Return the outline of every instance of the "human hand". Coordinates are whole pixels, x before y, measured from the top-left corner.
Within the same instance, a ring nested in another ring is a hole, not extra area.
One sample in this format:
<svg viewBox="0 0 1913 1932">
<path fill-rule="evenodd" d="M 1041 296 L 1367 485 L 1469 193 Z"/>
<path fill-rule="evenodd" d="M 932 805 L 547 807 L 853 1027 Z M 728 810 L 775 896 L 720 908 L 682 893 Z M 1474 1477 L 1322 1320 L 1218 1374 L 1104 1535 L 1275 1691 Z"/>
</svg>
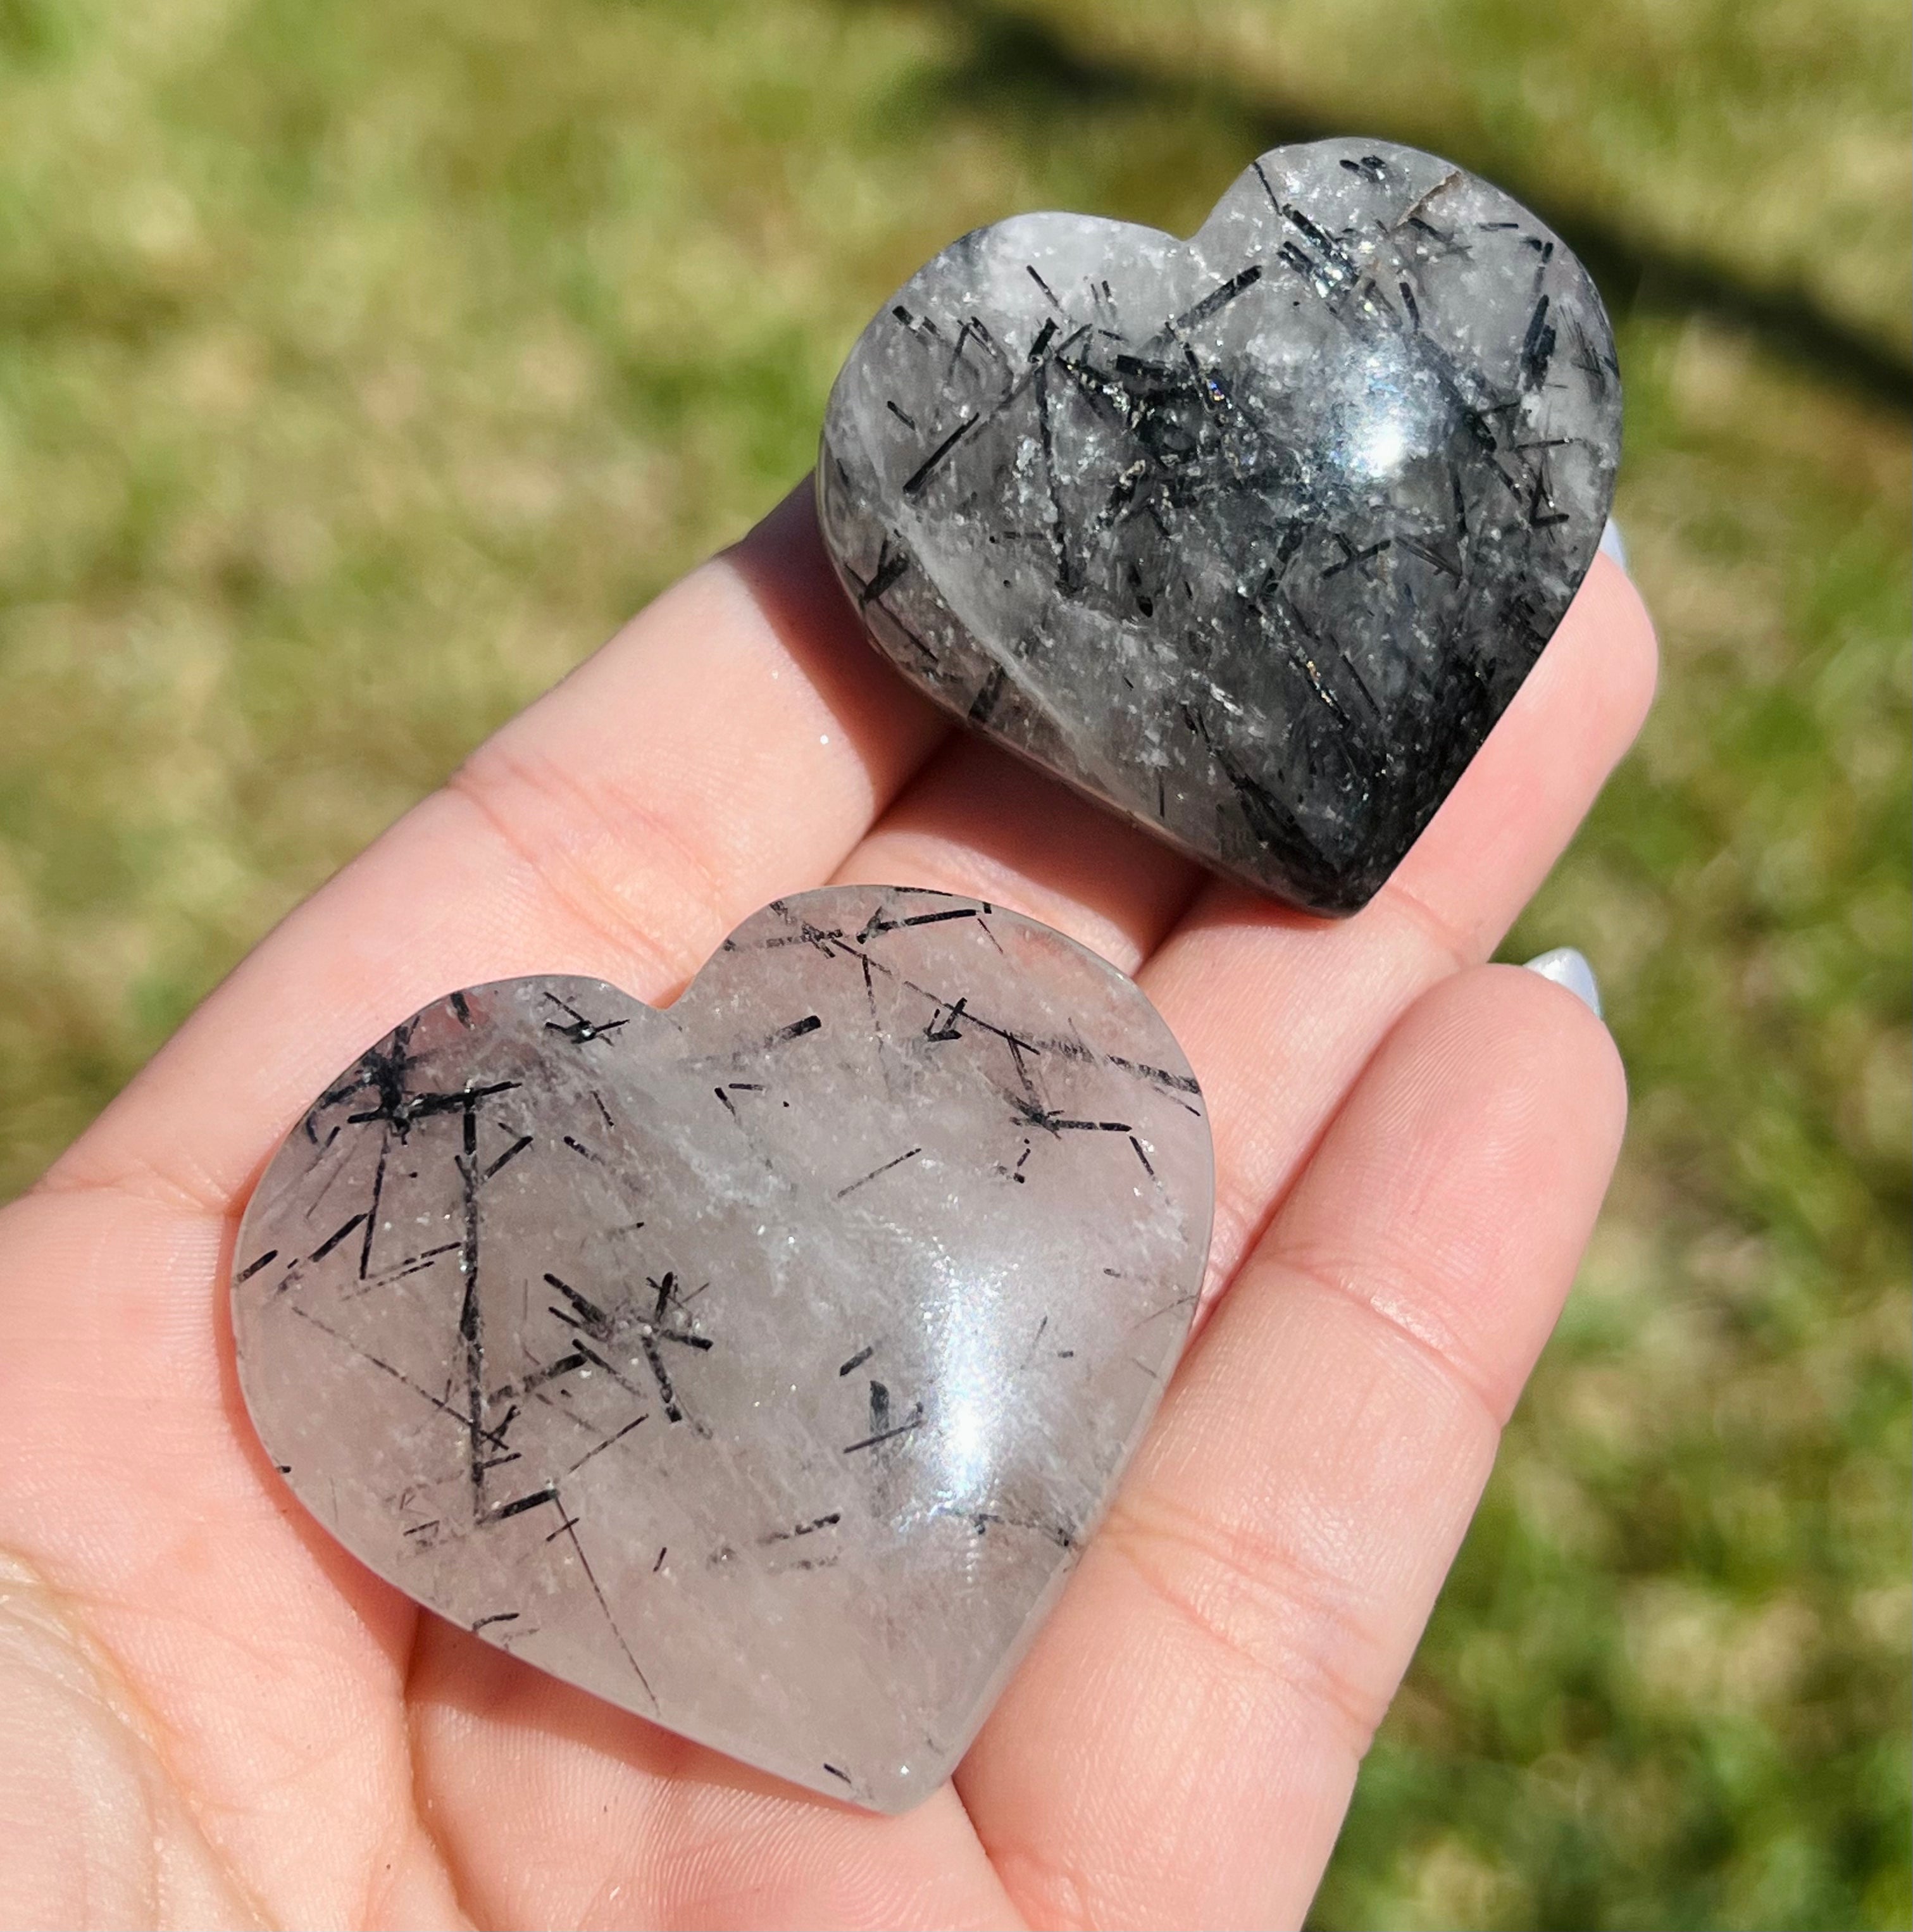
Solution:
<svg viewBox="0 0 1913 1932">
<path fill-rule="evenodd" d="M 740 545 L 667 593 L 268 936 L 29 1196 L 0 1214 L 0 1923 L 38 1925 L 1232 1925 L 1299 1921 L 1334 1842 L 1362 1754 L 1405 1668 L 1487 1476 L 1499 1430 L 1555 1317 L 1607 1182 L 1626 1108 L 1613 1042 L 1579 1000 L 1531 973 L 1480 964 L 1555 858 L 1640 722 L 1654 682 L 1653 633 L 1626 577 L 1603 556 L 1503 722 L 1396 878 L 1359 916 L 1325 925 L 1225 885 L 938 717 L 857 636 L 800 491 Z M 225 1285 L 238 1218 L 265 1160 L 313 1094 L 401 1017 L 455 987 L 518 974 L 588 974 L 661 1003 L 763 902 L 826 881 L 917 884 L 994 900 L 1057 926 L 1138 977 L 1179 1038 L 1204 1087 L 1216 1139 L 1217 1221 L 1198 1330 L 1108 1519 L 953 1784 L 905 1816 L 883 1820 L 804 1794 L 559 1684 L 410 1604 L 334 1545 L 293 1501 L 252 1436 L 235 1380 Z"/>
</svg>

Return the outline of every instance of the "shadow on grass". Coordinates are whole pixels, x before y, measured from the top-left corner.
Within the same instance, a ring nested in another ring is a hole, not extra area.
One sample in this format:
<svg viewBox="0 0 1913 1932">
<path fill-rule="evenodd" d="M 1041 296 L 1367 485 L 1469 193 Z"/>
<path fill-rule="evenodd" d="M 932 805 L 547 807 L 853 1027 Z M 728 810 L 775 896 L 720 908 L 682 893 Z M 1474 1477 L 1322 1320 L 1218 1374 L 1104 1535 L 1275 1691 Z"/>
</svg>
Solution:
<svg viewBox="0 0 1913 1932">
<path fill-rule="evenodd" d="M 1765 290 L 1630 237 L 1585 210 L 1555 205 L 1546 181 L 1524 178 L 1522 170 L 1457 131 L 1447 158 L 1494 181 L 1538 214 L 1581 256 L 1617 319 L 1641 309 L 1705 311 L 1757 333 L 1776 350 L 1905 413 L 1913 413 L 1913 368 L 1804 298 Z M 967 58 L 944 74 L 939 90 L 951 105 L 997 115 L 1044 118 L 1098 104 L 1144 104 L 1234 122 L 1261 148 L 1357 132 L 1390 139 L 1408 139 L 1385 123 L 1352 130 L 1224 81 L 1198 82 L 1147 71 L 1124 62 L 1089 58 L 1038 22 L 986 0 L 932 0 L 939 11 L 964 23 L 971 38 Z"/>
</svg>

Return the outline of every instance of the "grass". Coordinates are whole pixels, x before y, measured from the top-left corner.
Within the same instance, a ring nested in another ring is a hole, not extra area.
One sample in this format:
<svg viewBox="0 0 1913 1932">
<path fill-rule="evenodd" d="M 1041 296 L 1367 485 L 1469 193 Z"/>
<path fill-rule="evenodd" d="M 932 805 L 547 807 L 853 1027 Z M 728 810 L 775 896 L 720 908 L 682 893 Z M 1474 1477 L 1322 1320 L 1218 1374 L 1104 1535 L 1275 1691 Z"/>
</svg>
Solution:
<svg viewBox="0 0 1913 1932">
<path fill-rule="evenodd" d="M 1873 0 L 1624 0 L 1594 13 L 1471 0 L 1029 0 L 996 8 L 859 0 L 330 0 L 0 1 L 0 1190 L 25 1186 L 262 929 L 654 590 L 770 502 L 808 463 L 822 398 L 841 352 L 882 295 L 956 231 L 1022 207 L 1071 205 L 1186 229 L 1257 146 L 1336 125 L 1414 139 L 1486 167 L 1564 225 L 1601 275 L 1617 317 L 1630 403 L 1621 512 L 1667 654 L 1657 717 L 1510 949 L 1579 943 L 1600 966 L 1637 1106 L 1615 1198 L 1405 1691 L 1372 1756 L 1315 1918 L 1328 1926 L 1900 1926 L 1913 1916 L 1908 1861 L 1909 1005 L 1909 514 L 1904 11 Z"/>
<path fill-rule="evenodd" d="M 1622 251 L 1677 288 L 1735 289 L 1743 302 L 1799 310 L 1836 324 L 1903 363 L 1913 340 L 1906 288 L 1913 270 L 1913 230 L 1904 190 L 1913 18 L 1890 0 L 1609 0 L 1601 8 L 1536 7 L 1528 0 L 1009 0 L 1006 16 L 1053 29 L 1081 60 L 1117 62 L 1202 90 L 1222 77 L 1288 122 L 1333 132 L 1369 125 L 1444 153 L 1528 194 L 1602 267 Z"/>
</svg>

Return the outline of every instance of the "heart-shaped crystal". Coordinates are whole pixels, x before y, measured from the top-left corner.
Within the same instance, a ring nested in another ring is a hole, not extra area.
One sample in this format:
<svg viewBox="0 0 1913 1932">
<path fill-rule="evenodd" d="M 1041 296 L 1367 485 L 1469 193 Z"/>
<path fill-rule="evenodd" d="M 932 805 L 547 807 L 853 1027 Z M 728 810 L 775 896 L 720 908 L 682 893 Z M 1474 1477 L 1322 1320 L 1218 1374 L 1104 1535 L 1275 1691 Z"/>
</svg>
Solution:
<svg viewBox="0 0 1913 1932">
<path fill-rule="evenodd" d="M 949 1774 L 1067 1572 L 1156 1404 L 1188 1325 L 1206 1257 L 1213 1188 L 1209 1131 L 1195 1080 L 1163 1022 L 1129 980 L 1051 928 L 986 904 L 920 891 L 833 887 L 776 902 L 740 927 L 667 1013 L 586 979 L 522 978 L 457 993 L 408 1019 L 334 1082 L 287 1136 L 249 1205 L 236 1248 L 233 1300 L 241 1384 L 262 1443 L 306 1506 L 361 1560 L 422 1604 L 519 1657 L 670 1728 L 802 1784 L 886 1810 L 907 1808 Z"/>
<path fill-rule="evenodd" d="M 1531 669 L 1594 557 L 1618 463 L 1621 404 L 1612 336 L 1598 294 L 1572 253 L 1528 212 L 1487 183 L 1423 152 L 1346 139 L 1273 150 L 1243 174 L 1193 238 L 1069 214 L 1024 215 L 965 236 L 922 268 L 865 329 L 840 374 L 828 409 L 818 473 L 821 521 L 837 568 L 877 646 L 938 702 L 1091 796 L 1219 868 L 1310 910 L 1341 914 L 1365 904 L 1420 835 Z"/>
</svg>

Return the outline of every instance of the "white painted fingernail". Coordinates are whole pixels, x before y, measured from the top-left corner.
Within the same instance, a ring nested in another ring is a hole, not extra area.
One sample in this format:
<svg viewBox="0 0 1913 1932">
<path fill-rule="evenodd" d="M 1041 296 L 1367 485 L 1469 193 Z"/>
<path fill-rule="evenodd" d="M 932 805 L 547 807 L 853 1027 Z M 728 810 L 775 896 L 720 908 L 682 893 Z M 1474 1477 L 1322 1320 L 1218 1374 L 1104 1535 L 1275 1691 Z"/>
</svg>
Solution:
<svg viewBox="0 0 1913 1932">
<path fill-rule="evenodd" d="M 1619 526 L 1611 517 L 1606 520 L 1599 547 L 1600 551 L 1609 556 L 1625 573 L 1629 568 L 1625 545 Z"/>
<path fill-rule="evenodd" d="M 1603 1014 L 1598 983 L 1589 962 L 1582 952 L 1573 947 L 1560 947 L 1547 951 L 1525 962 L 1525 968 L 1573 993 L 1599 1018 Z"/>
</svg>

